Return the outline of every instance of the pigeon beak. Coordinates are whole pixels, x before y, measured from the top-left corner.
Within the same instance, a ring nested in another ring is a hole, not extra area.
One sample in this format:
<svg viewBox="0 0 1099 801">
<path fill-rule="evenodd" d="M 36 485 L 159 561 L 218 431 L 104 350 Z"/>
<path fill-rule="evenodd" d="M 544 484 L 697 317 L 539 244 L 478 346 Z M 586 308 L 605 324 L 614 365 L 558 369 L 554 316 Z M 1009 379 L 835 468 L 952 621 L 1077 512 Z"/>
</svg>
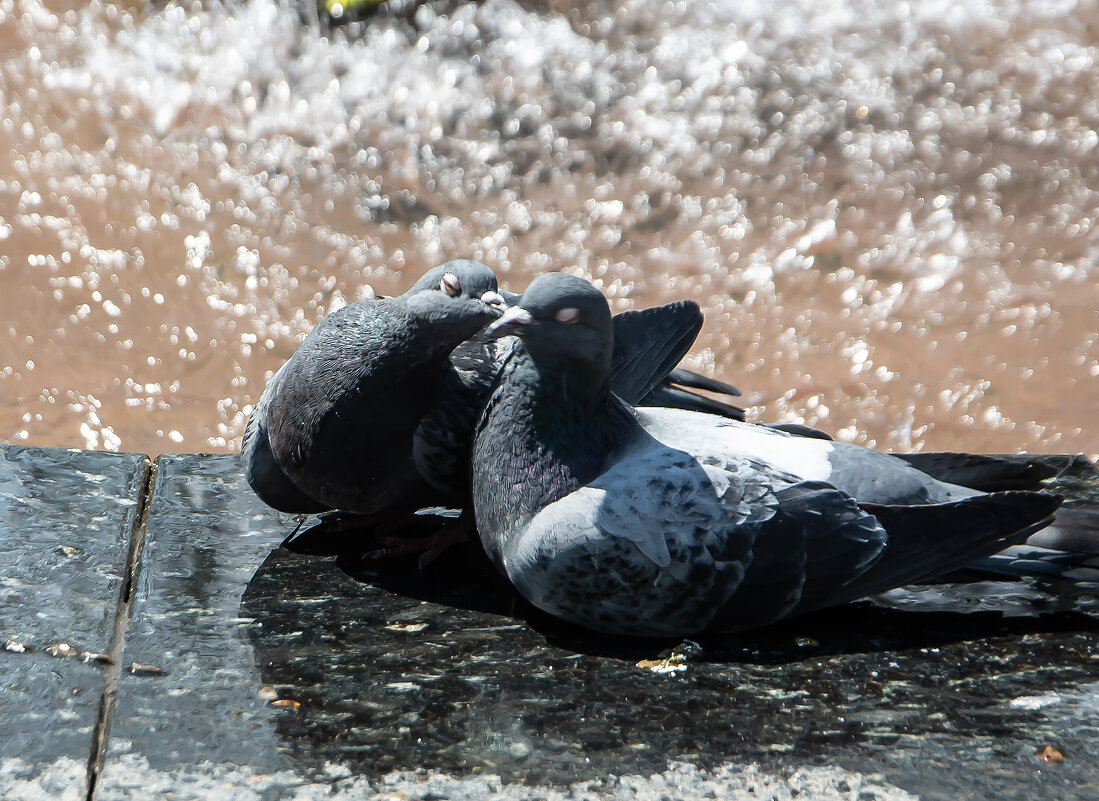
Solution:
<svg viewBox="0 0 1099 801">
<path fill-rule="evenodd" d="M 489 290 L 481 295 L 481 301 L 487 305 L 497 313 L 502 313 L 507 307 L 505 300 L 498 292 Z"/>
<path fill-rule="evenodd" d="M 513 306 L 505 311 L 501 317 L 489 325 L 484 331 L 487 336 L 494 339 L 510 335 L 518 335 L 533 322 L 533 316 L 526 310 L 518 306 Z"/>
</svg>

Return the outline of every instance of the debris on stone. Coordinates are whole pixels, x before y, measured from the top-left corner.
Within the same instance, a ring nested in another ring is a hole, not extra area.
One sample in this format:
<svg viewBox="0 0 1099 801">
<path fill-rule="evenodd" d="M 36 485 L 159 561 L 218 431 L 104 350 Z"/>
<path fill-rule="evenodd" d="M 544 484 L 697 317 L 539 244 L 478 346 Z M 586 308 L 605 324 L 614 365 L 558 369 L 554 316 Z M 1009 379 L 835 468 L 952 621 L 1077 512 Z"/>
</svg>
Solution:
<svg viewBox="0 0 1099 801">
<path fill-rule="evenodd" d="M 384 626 L 387 630 L 400 632 L 415 633 L 422 631 L 427 628 L 428 623 L 420 623 L 396 624 L 397 623 Z"/>
<path fill-rule="evenodd" d="M 1039 760 L 1043 763 L 1048 764 L 1062 764 L 1065 760 L 1063 754 L 1057 749 L 1047 744 L 1045 747 L 1040 749 L 1036 752 Z"/>
<path fill-rule="evenodd" d="M 129 669 L 129 673 L 136 675 L 158 676 L 165 675 L 167 671 L 159 666 L 143 664 L 133 662 Z"/>
<path fill-rule="evenodd" d="M 642 660 L 637 663 L 638 667 L 663 675 L 672 675 L 686 671 L 691 661 L 702 654 L 702 647 L 696 642 L 689 640 L 684 640 L 681 644 L 670 650 L 662 653 L 658 659 L 652 660 Z"/>
<path fill-rule="evenodd" d="M 640 660 L 637 664 L 638 667 L 663 675 L 670 675 L 686 671 L 688 667 L 686 658 L 681 654 L 674 654 L 664 659 L 650 660 Z"/>
<path fill-rule="evenodd" d="M 1044 693 L 1044 694 L 1016 697 L 1009 702 L 1010 707 L 1031 710 L 1039 709 L 1062 702 L 1061 696 L 1055 693 Z"/>
</svg>

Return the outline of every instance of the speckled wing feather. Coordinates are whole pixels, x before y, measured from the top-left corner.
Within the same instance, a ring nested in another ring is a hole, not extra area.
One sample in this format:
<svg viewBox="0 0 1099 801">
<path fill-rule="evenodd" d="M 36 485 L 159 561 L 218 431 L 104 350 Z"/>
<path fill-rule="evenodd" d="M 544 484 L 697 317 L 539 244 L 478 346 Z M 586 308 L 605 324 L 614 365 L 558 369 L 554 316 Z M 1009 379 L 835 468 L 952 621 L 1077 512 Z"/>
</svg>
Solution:
<svg viewBox="0 0 1099 801">
<path fill-rule="evenodd" d="M 830 487 L 817 487 L 813 504 L 796 505 L 786 496 L 806 485 L 749 460 L 732 460 L 718 464 L 701 464 L 688 454 L 650 440 L 641 448 L 630 448 L 614 466 L 587 486 L 544 508 L 529 522 L 504 561 L 509 577 L 529 600 L 553 614 L 600 630 L 643 636 L 672 636 L 704 629 L 719 621 L 722 628 L 747 628 L 784 616 L 800 602 L 808 559 L 833 551 L 831 581 L 841 585 L 872 565 L 884 546 L 884 531 L 854 501 Z M 830 515 L 830 526 L 820 526 L 822 511 L 829 505 L 843 512 Z"/>
<path fill-rule="evenodd" d="M 961 568 L 977 559 L 1023 541 L 1030 535 L 1049 524 L 1062 500 L 1060 496 L 1021 491 L 1007 491 L 969 497 L 959 501 L 911 506 L 895 505 L 861 504 L 862 508 L 875 516 L 889 533 L 889 546 L 867 582 L 858 589 L 861 595 L 875 594 L 900 585 L 926 580 Z"/>
<path fill-rule="evenodd" d="M 793 435 L 769 427 L 719 419 L 676 409 L 647 408 L 639 412 L 642 424 L 650 434 L 664 442 L 702 457 L 733 452 L 751 456 L 806 481 L 824 481 L 861 502 L 885 504 L 921 504 L 947 502 L 979 494 L 974 490 L 941 482 L 892 455 L 847 443 Z"/>
<path fill-rule="evenodd" d="M 514 339 L 493 340 L 478 334 L 460 345 L 452 352 L 449 364 L 442 379 L 437 403 L 421 420 L 414 436 L 413 455 L 418 472 L 433 487 L 451 499 L 464 501 L 469 481 L 469 462 L 473 431 L 495 384 L 501 366 L 514 344 Z"/>
</svg>

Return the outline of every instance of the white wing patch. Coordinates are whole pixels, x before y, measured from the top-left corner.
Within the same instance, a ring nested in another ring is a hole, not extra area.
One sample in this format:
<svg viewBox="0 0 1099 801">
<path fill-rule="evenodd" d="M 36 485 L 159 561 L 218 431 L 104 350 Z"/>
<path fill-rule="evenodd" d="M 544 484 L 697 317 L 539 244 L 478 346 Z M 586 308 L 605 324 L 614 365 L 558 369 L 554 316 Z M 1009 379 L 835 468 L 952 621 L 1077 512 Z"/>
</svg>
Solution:
<svg viewBox="0 0 1099 801">
<path fill-rule="evenodd" d="M 795 436 L 761 426 L 734 421 L 698 412 L 660 407 L 646 407 L 638 410 L 641 423 L 649 434 L 666 444 L 689 452 L 704 462 L 726 458 L 730 454 L 754 460 L 804 480 L 828 481 L 833 471 L 828 456 L 834 449 L 834 444 L 826 440 Z"/>
</svg>

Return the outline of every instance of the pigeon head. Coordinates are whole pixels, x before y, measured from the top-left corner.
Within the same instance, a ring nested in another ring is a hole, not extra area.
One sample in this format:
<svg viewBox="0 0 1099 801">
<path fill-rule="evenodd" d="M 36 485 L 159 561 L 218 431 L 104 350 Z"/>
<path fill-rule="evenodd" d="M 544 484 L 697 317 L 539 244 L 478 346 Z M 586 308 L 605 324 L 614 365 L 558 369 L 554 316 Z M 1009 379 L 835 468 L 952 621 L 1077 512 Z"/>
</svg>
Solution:
<svg viewBox="0 0 1099 801">
<path fill-rule="evenodd" d="M 485 331 L 490 337 L 519 336 L 537 366 L 574 373 L 580 371 L 586 373 L 588 379 L 601 384 L 608 379 L 613 348 L 613 326 L 608 303 L 599 290 L 583 279 L 562 273 L 550 273 L 538 277 L 529 285 L 516 306 L 510 308 Z"/>
<path fill-rule="evenodd" d="M 448 262 L 429 271 L 403 296 L 414 314 L 421 316 L 440 326 L 464 331 L 462 338 L 470 336 L 486 323 L 499 316 L 507 306 L 499 292 L 496 276 L 486 265 L 470 260 L 460 259 Z"/>
</svg>

